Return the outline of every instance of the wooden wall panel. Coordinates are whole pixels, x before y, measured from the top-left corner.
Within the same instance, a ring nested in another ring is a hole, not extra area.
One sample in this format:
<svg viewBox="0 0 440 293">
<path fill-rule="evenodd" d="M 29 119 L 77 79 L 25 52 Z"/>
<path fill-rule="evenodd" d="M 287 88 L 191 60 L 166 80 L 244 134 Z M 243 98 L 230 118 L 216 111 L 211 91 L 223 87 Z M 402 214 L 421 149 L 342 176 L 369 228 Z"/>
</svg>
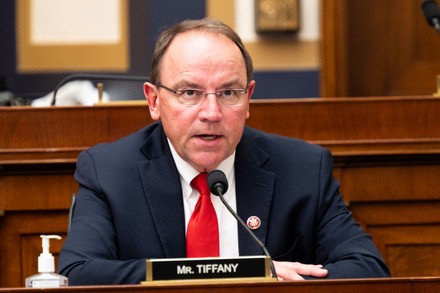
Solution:
<svg viewBox="0 0 440 293">
<path fill-rule="evenodd" d="M 420 276 L 440 275 L 440 270 L 438 264 L 439 258 L 436 256 L 440 255 L 440 244 L 437 238 L 436 243 L 432 244 L 426 243 L 426 237 L 423 237 L 424 242 L 421 244 L 415 244 L 411 245 L 407 243 L 389 245 L 387 249 L 386 260 L 391 267 L 396 268 L 394 271 L 394 277 L 403 277 L 415 271 L 419 272 Z"/>
<path fill-rule="evenodd" d="M 394 277 L 415 276 L 433 276 L 440 275 L 440 214 L 440 186 L 438 178 L 440 178 L 440 159 L 434 155 L 428 157 L 427 161 L 409 159 L 414 156 L 400 157 L 399 161 L 383 155 L 383 160 L 376 160 L 370 161 L 367 157 L 362 164 L 358 162 L 353 164 L 339 164 L 338 161 L 344 156 L 335 155 L 336 166 L 335 175 L 341 182 L 341 189 L 344 199 L 351 210 L 355 218 L 373 238 L 390 269 Z"/>
<path fill-rule="evenodd" d="M 440 266 L 438 265 L 440 260 L 440 236 L 438 224 L 434 225 L 412 225 L 403 225 L 372 227 L 367 228 L 367 231 L 372 234 L 381 251 L 382 254 L 389 267 L 391 268 L 393 277 L 418 276 L 440 276 Z"/>
<path fill-rule="evenodd" d="M 0 262 L 0 268 L 2 272 L 0 275 L 0 287 L 23 287 L 25 278 L 31 275 L 38 273 L 37 269 L 38 257 L 41 252 L 41 234 L 56 234 L 65 237 L 67 230 L 68 223 L 67 210 L 57 211 L 48 211 L 41 209 L 40 211 L 26 212 L 15 212 L 5 211 L 4 215 L 0 217 L 0 234 L 1 238 L 0 245 L 0 251 L 1 255 Z M 61 248 L 62 241 L 53 240 L 51 243 L 51 250 L 56 258 Z M 21 200 L 31 200 L 30 196 Z"/>
<path fill-rule="evenodd" d="M 343 182 L 341 189 L 346 196 L 346 200 L 350 202 L 364 201 L 423 200 L 432 200 L 440 198 L 440 160 L 433 158 L 429 165 L 406 161 L 407 165 L 402 164 L 403 161 L 397 162 L 389 162 L 383 161 L 374 165 L 366 164 L 363 166 L 350 166 L 342 169 L 341 182 Z M 399 184 L 391 184 L 391 183 L 399 182 Z"/>
<path fill-rule="evenodd" d="M 77 184 L 72 180 L 74 166 L 70 166 L 70 173 L 62 174 L 54 174 L 14 175 L 2 175 L 0 179 L 0 190 L 2 191 L 1 202 L 2 209 L 10 211 L 37 210 L 46 209 L 44 210 L 64 209 L 68 208 L 70 204 L 69 202 L 70 198 L 66 191 L 70 189 L 70 195 L 76 192 L 77 188 Z M 29 201 L 19 200 L 24 198 L 29 198 Z M 64 197 L 58 195 L 65 195 Z"/>
<path fill-rule="evenodd" d="M 321 57 L 322 61 L 321 76 L 321 95 L 326 97 L 349 96 L 365 96 L 414 95 L 431 94 L 436 91 L 436 76 L 440 74 L 440 38 L 431 26 L 427 24 L 421 9 L 422 0 L 358 0 L 354 1 L 346 0 L 322 0 L 322 35 Z"/>
</svg>

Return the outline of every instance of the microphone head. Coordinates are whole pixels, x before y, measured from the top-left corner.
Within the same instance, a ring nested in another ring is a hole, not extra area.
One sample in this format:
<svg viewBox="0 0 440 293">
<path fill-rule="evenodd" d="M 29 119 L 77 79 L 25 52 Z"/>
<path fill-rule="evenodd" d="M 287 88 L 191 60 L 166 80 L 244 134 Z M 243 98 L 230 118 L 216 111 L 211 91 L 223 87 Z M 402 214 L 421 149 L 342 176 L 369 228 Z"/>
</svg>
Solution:
<svg viewBox="0 0 440 293">
<path fill-rule="evenodd" d="M 207 183 L 210 190 L 212 194 L 219 196 L 222 194 L 222 195 L 227 192 L 228 188 L 228 182 L 226 177 L 224 173 L 220 170 L 212 170 L 207 176 Z"/>
<path fill-rule="evenodd" d="M 434 0 L 425 0 L 422 4 L 422 9 L 424 13 L 424 15 L 427 21 L 431 26 L 434 25 L 433 19 L 434 20 L 435 18 L 439 19 L 440 17 L 440 9 L 438 6 L 437 2 Z"/>
</svg>

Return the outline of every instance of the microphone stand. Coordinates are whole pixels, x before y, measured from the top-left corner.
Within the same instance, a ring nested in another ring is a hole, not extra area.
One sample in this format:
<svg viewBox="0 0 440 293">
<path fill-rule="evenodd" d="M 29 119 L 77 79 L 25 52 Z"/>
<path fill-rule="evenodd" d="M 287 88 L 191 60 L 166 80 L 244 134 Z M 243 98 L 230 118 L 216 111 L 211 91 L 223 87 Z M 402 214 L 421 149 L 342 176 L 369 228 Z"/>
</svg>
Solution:
<svg viewBox="0 0 440 293">
<path fill-rule="evenodd" d="M 247 232 L 253 239 L 264 253 L 264 254 L 270 258 L 270 269 L 273 277 L 276 278 L 277 276 L 275 267 L 268 251 L 264 245 L 247 226 L 243 221 L 226 201 L 224 198 L 223 192 L 223 188 L 220 183 L 216 185 L 218 186 L 215 186 L 216 193 L 220 198 L 222 202 L 226 207 L 229 211 L 235 218 L 238 222 Z"/>
</svg>

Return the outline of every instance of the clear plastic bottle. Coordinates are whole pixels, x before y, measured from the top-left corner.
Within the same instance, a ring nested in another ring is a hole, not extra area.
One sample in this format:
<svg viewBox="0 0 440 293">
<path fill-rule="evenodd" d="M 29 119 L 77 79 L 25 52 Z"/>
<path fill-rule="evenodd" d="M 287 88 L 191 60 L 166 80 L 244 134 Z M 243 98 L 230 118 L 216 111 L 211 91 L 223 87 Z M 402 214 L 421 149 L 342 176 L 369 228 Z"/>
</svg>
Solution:
<svg viewBox="0 0 440 293">
<path fill-rule="evenodd" d="M 50 239 L 56 239 L 60 240 L 62 238 L 57 235 L 39 235 L 42 239 L 42 252 L 38 258 L 38 274 L 29 277 L 25 279 L 25 286 L 29 288 L 48 288 L 63 287 L 68 286 L 68 278 L 64 276 L 55 273 L 55 262 L 54 258 L 49 249 L 50 245 L 49 243 Z"/>
</svg>

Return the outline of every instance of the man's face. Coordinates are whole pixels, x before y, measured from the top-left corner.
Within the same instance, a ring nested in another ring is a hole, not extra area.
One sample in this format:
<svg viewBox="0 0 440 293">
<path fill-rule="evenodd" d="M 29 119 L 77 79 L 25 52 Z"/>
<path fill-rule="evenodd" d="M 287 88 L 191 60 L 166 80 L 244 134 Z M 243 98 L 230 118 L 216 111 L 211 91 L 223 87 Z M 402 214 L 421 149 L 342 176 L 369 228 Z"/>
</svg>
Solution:
<svg viewBox="0 0 440 293">
<path fill-rule="evenodd" d="M 230 40 L 223 35 L 203 32 L 190 31 L 179 35 L 174 39 L 166 52 L 162 61 L 160 77 L 161 84 L 175 90 L 188 88 L 204 90 L 209 93 L 224 89 L 245 89 L 249 91 L 241 97 L 243 102 L 237 105 L 227 106 L 220 104 L 215 95 L 209 94 L 197 105 L 189 106 L 181 104 L 178 100 L 176 94 L 155 86 L 150 83 L 145 84 L 144 89 L 152 118 L 156 120 L 161 119 L 166 134 L 178 154 L 200 172 L 213 170 L 225 159 L 232 154 L 241 138 L 246 120 L 249 116 L 249 101 L 254 89 L 255 84 L 253 80 L 246 89 L 247 81 L 245 63 L 239 48 Z"/>
</svg>

